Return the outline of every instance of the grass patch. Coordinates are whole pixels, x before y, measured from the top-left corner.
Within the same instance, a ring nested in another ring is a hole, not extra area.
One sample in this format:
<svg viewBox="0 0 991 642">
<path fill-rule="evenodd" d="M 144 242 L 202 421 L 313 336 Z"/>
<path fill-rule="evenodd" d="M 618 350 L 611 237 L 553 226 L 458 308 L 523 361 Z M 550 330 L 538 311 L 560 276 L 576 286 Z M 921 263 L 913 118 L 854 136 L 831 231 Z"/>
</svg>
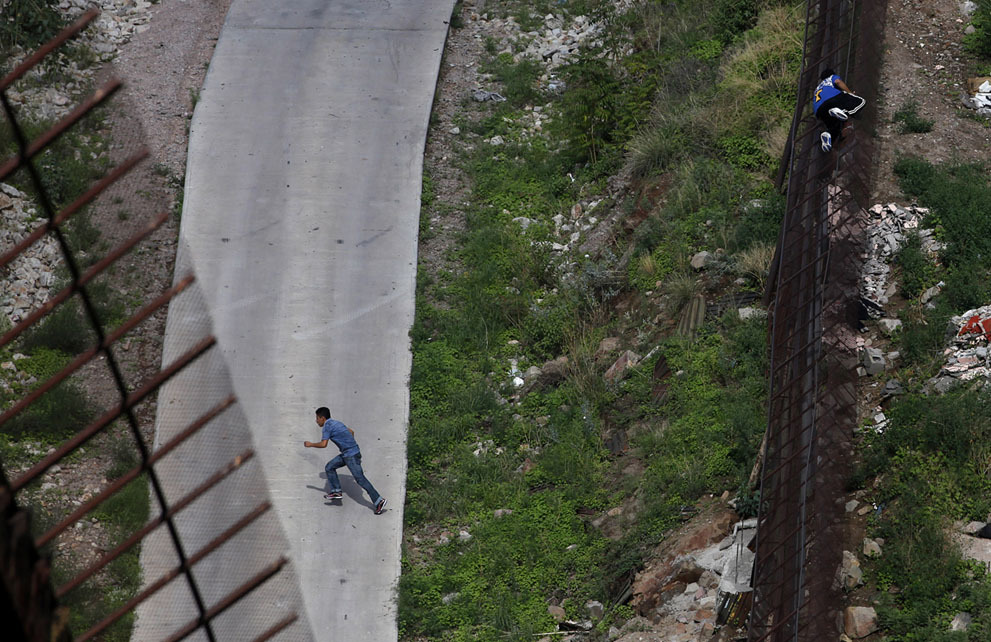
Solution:
<svg viewBox="0 0 991 642">
<path fill-rule="evenodd" d="M 0 22 L 0 48 L 7 51 L 14 47 L 21 47 L 28 50 L 37 48 L 55 36 L 66 25 L 65 20 L 58 9 L 58 0 L 10 0 L 5 3 L 3 18 Z"/>
<path fill-rule="evenodd" d="M 555 596 L 570 617 L 582 618 L 585 600 L 609 601 L 612 583 L 634 570 L 702 494 L 744 487 L 764 428 L 766 387 L 766 321 L 740 321 L 734 314 L 703 329 L 697 343 L 660 338 L 649 317 L 636 329 L 638 310 L 612 322 L 657 350 L 618 384 L 606 383 L 594 356 L 600 340 L 618 331 L 604 314 L 616 294 L 655 290 L 659 281 L 668 299 L 689 298 L 702 287 L 685 268 L 692 253 L 701 249 L 759 253 L 776 239 L 783 201 L 769 192 L 769 174 L 774 168 L 770 131 L 790 115 L 792 96 L 776 85 L 798 63 L 794 14 L 751 2 L 759 32 L 721 40 L 705 20 L 718 4 L 710 0 L 700 7 L 637 4 L 628 14 L 596 13 L 607 25 L 600 48 L 587 49 L 559 71 L 567 90 L 548 99 L 547 138 L 524 131 L 522 108 L 532 99 L 536 68 L 497 54 L 499 43 L 488 42 L 489 66 L 509 100 L 499 104 L 470 105 L 477 111 L 461 130 L 482 138 L 502 137 L 503 145 L 480 145 L 460 156 L 472 189 L 463 211 L 465 230 L 448 256 L 450 270 L 418 274 L 416 317 L 411 333 L 413 355 L 403 571 L 398 598 L 401 639 L 524 640 L 553 626 L 546 600 Z M 643 143 L 639 176 L 671 171 L 670 188 L 657 198 L 633 239 L 621 239 L 599 259 L 552 252 L 548 247 L 559 239 L 554 218 L 591 194 L 605 193 L 608 176 Z M 622 426 L 647 469 L 642 479 L 618 481 L 601 435 Z M 585 517 L 634 500 L 639 517 L 621 542 L 610 541 Z M 561 356 L 569 357 L 565 380 L 518 395 L 513 379 L 531 367 Z M 707 108 L 728 80 L 742 87 L 747 73 L 753 102 L 765 110 L 759 126 L 743 109 Z M 664 402 L 653 399 L 652 368 L 662 354 L 674 372 Z M 439 204 L 428 173 L 422 188 L 421 231 Z M 541 18 L 537 8 L 501 3 L 490 12 Z M 618 263 L 625 242 L 636 243 L 628 263 Z M 571 10 L 570 5 L 547 8 L 557 14 Z M 513 219 L 528 218 L 526 229 Z"/>
<path fill-rule="evenodd" d="M 932 277 L 946 282 L 943 295 L 948 305 L 959 313 L 969 308 L 986 304 L 991 298 L 989 279 L 991 275 L 991 222 L 985 214 L 987 202 L 991 197 L 991 176 L 986 167 L 978 164 L 949 164 L 937 166 L 919 158 L 903 157 L 896 162 L 894 170 L 904 192 L 931 209 L 923 224 L 927 227 L 936 230 L 938 238 L 947 244 L 941 258 L 944 268 Z M 918 259 L 909 259 L 910 266 L 920 263 Z"/>
<path fill-rule="evenodd" d="M 971 24 L 975 28 L 973 33 L 964 36 L 965 46 L 973 53 L 985 59 L 991 59 L 991 0 L 975 0 L 976 8 L 971 17 Z"/>
<path fill-rule="evenodd" d="M 70 379 L 59 384 L 47 392 L 23 411 L 3 424 L 2 429 L 4 433 L 13 437 L 28 437 L 45 441 L 53 441 L 65 438 L 85 427 L 95 417 L 95 412 L 81 387 Z"/>
<path fill-rule="evenodd" d="M 935 121 L 931 119 L 924 118 L 918 114 L 918 104 L 914 101 L 909 101 L 896 111 L 893 116 L 893 122 L 900 124 L 899 132 L 903 134 L 912 133 L 927 133 L 932 131 Z"/>
<path fill-rule="evenodd" d="M 142 574 L 139 557 L 140 547 L 132 547 L 108 565 L 103 572 L 66 595 L 61 602 L 70 610 L 70 627 L 75 631 L 82 631 L 91 627 L 125 603 L 141 588 Z M 142 476 L 124 487 L 92 513 L 111 534 L 115 545 L 145 524 L 149 516 L 150 502 L 147 478 Z M 112 642 L 126 642 L 130 640 L 136 613 L 132 611 L 127 613 L 101 635 L 100 639 Z M 80 569 L 75 569 L 63 558 L 57 558 L 53 571 L 53 581 L 57 585 L 67 580 Z"/>
<path fill-rule="evenodd" d="M 880 588 L 886 592 L 878 613 L 888 632 L 903 640 L 936 640 L 959 610 L 968 610 L 979 625 L 970 629 L 979 639 L 991 620 L 991 582 L 983 569 L 964 562 L 947 535 L 954 520 L 983 520 L 991 509 L 991 482 L 987 444 L 991 434 L 991 397 L 985 391 L 959 390 L 940 396 L 908 395 L 898 400 L 888 412 L 891 421 L 885 433 L 870 437 L 864 455 L 868 475 L 882 474 L 875 501 L 884 508 L 874 527 L 876 535 L 885 538 L 884 554 L 871 566 Z M 964 608 L 959 601 L 961 595 L 971 596 Z"/>
</svg>

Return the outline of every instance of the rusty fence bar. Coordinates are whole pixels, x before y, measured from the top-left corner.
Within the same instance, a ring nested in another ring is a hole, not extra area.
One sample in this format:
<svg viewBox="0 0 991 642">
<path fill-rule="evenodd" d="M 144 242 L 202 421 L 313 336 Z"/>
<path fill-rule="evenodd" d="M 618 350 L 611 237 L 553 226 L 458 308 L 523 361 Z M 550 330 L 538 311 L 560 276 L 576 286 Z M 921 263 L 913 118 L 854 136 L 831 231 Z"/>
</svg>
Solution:
<svg viewBox="0 0 991 642">
<path fill-rule="evenodd" d="M 0 336 L 0 349 L 14 344 L 70 302 L 78 303 L 93 343 L 62 367 L 0 407 L 0 430 L 36 407 L 58 386 L 98 363 L 108 371 L 116 399 L 97 418 L 11 475 L 0 460 L 0 615 L 6 641 L 31 642 L 98 639 L 107 628 L 148 601 L 159 598 L 164 588 L 181 576 L 185 600 L 155 602 L 153 610 L 182 605 L 164 616 L 168 632 L 146 628 L 140 639 L 269 640 L 310 640 L 294 571 L 285 556 L 286 544 L 268 498 L 264 480 L 245 431 L 243 414 L 234 397 L 225 366 L 209 328 L 193 274 L 180 265 L 173 283 L 112 328 L 105 325 L 93 299 L 91 285 L 131 255 L 170 219 L 166 212 L 135 223 L 135 232 L 94 259 L 82 262 L 65 229 L 77 215 L 121 185 L 150 153 L 143 147 L 132 152 L 58 212 L 45 181 L 46 165 L 37 161 L 98 108 L 106 108 L 123 83 L 107 80 L 45 132 L 30 139 L 8 93 L 62 45 L 81 34 L 99 15 L 92 8 L 0 80 L 0 99 L 9 137 L 18 149 L 10 158 L 0 158 L 0 182 L 18 178 L 23 188 L 32 193 L 43 222 L 0 249 L 0 269 L 6 274 L 34 245 L 48 238 L 56 243 L 69 283 L 27 312 Z M 123 435 L 140 457 L 137 464 L 62 515 L 53 515 L 51 525 L 33 534 L 28 504 L 47 472 L 114 430 Z M 152 497 L 151 518 L 93 560 L 81 563 L 53 589 L 51 547 L 132 484 L 144 484 Z M 144 551 L 153 536 L 163 572 L 157 576 L 146 567 L 142 589 L 83 631 L 70 631 L 68 610 L 58 604 L 68 595 L 84 590 L 125 552 Z M 128 381 L 115 349 L 152 317 L 177 307 L 192 320 L 177 350 L 157 371 L 139 381 Z M 148 403 L 167 393 L 171 403 L 184 403 L 177 380 L 197 389 L 184 421 L 157 449 L 149 442 Z M 177 479 L 175 460 L 210 452 L 196 479 Z M 244 501 L 231 484 L 237 483 L 247 495 Z M 206 516 L 217 522 L 198 530 Z M 195 379 L 205 372 L 214 374 L 210 380 Z M 210 568 L 197 574 L 198 565 Z"/>
<path fill-rule="evenodd" d="M 806 32 L 795 114 L 779 181 L 787 177 L 787 206 L 766 299 L 772 309 L 770 390 L 766 447 L 761 474 L 761 499 L 753 580 L 754 592 L 748 630 L 749 641 L 822 640 L 837 639 L 836 617 L 843 597 L 832 582 L 842 558 L 842 507 L 837 505 L 849 473 L 856 416 L 856 320 L 864 219 L 873 175 L 874 143 L 872 135 L 881 62 L 887 0 L 809 0 L 806 6 Z M 811 113 L 811 93 L 825 67 L 832 67 L 868 103 L 859 118 L 848 123 L 843 144 L 827 155 L 818 148 L 820 127 Z"/>
</svg>

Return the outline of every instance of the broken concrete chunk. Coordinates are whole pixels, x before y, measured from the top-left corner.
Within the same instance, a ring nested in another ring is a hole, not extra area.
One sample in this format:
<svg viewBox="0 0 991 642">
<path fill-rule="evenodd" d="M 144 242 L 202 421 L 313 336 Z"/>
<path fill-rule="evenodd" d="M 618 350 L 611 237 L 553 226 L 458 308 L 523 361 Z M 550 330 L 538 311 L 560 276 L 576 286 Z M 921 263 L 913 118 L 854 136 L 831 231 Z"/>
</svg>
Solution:
<svg viewBox="0 0 991 642">
<path fill-rule="evenodd" d="M 893 378 L 887 382 L 882 390 L 882 398 L 885 398 L 899 395 L 904 393 L 904 389 L 901 383 Z"/>
<path fill-rule="evenodd" d="M 862 364 L 868 375 L 876 375 L 884 371 L 886 365 L 883 353 L 880 349 L 864 347 L 861 352 L 861 356 Z"/>
<path fill-rule="evenodd" d="M 950 625 L 950 631 L 967 631 L 973 620 L 972 615 L 966 612 L 961 612 L 955 616 Z"/>
<path fill-rule="evenodd" d="M 886 336 L 890 336 L 902 327 L 902 321 L 897 319 L 883 318 L 878 321 L 878 324 L 881 330 Z"/>
</svg>

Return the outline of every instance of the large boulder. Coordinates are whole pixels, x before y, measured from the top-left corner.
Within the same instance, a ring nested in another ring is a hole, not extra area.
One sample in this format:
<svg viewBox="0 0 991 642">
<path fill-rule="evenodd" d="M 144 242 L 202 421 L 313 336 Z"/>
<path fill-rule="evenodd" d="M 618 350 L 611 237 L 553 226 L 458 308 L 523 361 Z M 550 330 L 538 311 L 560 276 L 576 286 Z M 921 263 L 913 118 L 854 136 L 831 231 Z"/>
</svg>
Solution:
<svg viewBox="0 0 991 642">
<path fill-rule="evenodd" d="M 852 606 L 845 609 L 843 619 L 844 632 L 852 639 L 858 639 L 863 638 L 878 630 L 878 626 L 877 615 L 874 608 L 870 607 L 856 606 Z"/>
<path fill-rule="evenodd" d="M 624 377 L 627 370 L 637 365 L 641 357 L 630 350 L 626 350 L 620 356 L 604 374 L 605 380 L 610 383 L 616 383 Z"/>
</svg>

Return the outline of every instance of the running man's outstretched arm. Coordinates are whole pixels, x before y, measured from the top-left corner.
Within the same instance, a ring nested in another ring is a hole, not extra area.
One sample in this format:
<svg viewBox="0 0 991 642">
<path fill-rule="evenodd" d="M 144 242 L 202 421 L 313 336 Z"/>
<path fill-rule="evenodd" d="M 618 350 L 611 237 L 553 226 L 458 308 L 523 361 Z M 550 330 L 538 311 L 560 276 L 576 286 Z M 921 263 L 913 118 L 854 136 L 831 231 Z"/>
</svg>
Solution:
<svg viewBox="0 0 991 642">
<path fill-rule="evenodd" d="M 327 447 L 328 443 L 328 439 L 324 439 L 323 441 L 317 442 L 304 441 L 304 447 L 321 448 Z"/>
</svg>

